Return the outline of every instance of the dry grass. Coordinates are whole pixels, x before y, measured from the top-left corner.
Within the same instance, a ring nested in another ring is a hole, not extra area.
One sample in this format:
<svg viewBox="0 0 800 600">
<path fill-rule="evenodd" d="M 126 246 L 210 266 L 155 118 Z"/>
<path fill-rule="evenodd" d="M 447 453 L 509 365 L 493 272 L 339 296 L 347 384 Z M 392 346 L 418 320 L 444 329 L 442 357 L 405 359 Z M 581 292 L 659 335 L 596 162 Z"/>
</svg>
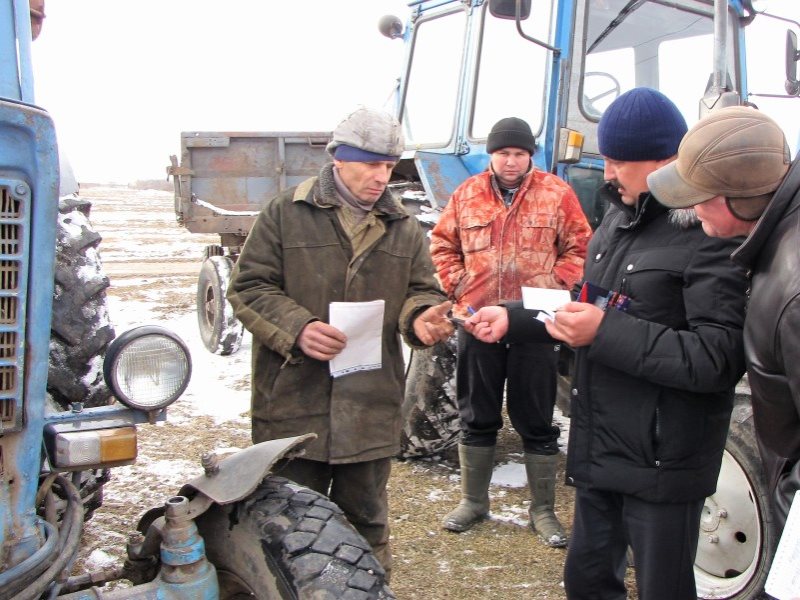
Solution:
<svg viewBox="0 0 800 600">
<path fill-rule="evenodd" d="M 566 550 L 545 547 L 527 526 L 529 495 L 527 488 L 491 488 L 491 518 L 462 534 L 449 533 L 441 528 L 440 521 L 457 503 L 460 497 L 457 462 L 451 458 L 439 461 L 424 460 L 396 462 L 390 481 L 390 509 L 394 563 L 392 588 L 399 599 L 411 600 L 564 599 L 563 565 Z M 556 512 L 566 528 L 570 530 L 574 499 L 574 489 L 563 485 L 564 456 L 562 453 L 557 478 Z M 522 449 L 518 436 L 507 426 L 499 436 L 496 463 L 520 462 Z M 628 583 L 630 599 L 636 599 L 632 573 L 629 569 Z"/>
</svg>

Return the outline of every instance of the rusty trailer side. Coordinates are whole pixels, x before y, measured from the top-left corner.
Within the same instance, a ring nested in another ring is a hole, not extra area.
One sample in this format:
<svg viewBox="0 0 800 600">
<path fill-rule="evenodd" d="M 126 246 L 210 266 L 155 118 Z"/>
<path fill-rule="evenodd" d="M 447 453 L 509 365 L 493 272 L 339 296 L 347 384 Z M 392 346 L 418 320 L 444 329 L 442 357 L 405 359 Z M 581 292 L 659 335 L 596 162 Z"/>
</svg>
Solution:
<svg viewBox="0 0 800 600">
<path fill-rule="evenodd" d="M 241 246 L 258 213 L 268 200 L 286 188 L 291 187 L 316 174 L 330 158 L 324 149 L 331 136 L 331 132 L 203 132 L 191 131 L 181 133 L 181 158 L 179 166 L 174 155 L 168 172 L 173 176 L 175 191 L 175 212 L 179 223 L 193 233 L 218 233 L 221 237 L 221 245 L 233 249 Z"/>
<path fill-rule="evenodd" d="M 209 245 L 204 249 L 198 276 L 197 299 L 197 313 L 200 336 L 208 351 L 225 355 L 235 353 L 240 347 L 243 330 L 226 299 L 226 293 L 231 274 L 247 236 L 259 212 L 268 201 L 279 193 L 317 174 L 322 166 L 331 159 L 325 149 L 332 132 L 182 132 L 181 137 L 181 161 L 174 155 L 167 170 L 173 177 L 175 193 L 175 211 L 178 222 L 192 233 L 219 234 L 220 245 Z"/>
</svg>

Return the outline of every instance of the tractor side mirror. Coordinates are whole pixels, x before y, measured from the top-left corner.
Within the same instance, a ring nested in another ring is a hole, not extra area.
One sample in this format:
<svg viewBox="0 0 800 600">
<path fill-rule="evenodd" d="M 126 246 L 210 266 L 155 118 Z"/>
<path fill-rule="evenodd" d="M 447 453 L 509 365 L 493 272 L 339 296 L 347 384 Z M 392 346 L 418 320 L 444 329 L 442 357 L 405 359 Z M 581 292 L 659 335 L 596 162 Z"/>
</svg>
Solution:
<svg viewBox="0 0 800 600">
<path fill-rule="evenodd" d="M 800 81 L 798 81 L 797 65 L 800 55 L 798 51 L 797 37 L 793 30 L 787 30 L 785 66 L 786 75 L 785 89 L 788 95 L 795 96 L 800 95 Z"/>
<path fill-rule="evenodd" d="M 498 18 L 515 20 L 517 13 L 517 7 L 519 4 L 520 20 L 525 20 L 530 16 L 531 6 L 531 0 L 490 0 L 489 9 L 491 14 Z"/>
</svg>

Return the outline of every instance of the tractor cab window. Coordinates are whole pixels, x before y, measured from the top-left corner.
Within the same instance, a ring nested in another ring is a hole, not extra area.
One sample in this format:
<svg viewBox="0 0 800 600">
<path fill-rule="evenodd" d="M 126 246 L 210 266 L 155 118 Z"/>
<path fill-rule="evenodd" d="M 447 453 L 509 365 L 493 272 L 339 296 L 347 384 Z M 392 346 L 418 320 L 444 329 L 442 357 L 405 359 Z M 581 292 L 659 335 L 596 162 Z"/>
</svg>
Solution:
<svg viewBox="0 0 800 600">
<path fill-rule="evenodd" d="M 545 97 L 547 89 L 551 55 L 550 51 L 519 36 L 514 20 L 494 18 L 485 5 L 477 69 L 473 113 L 470 134 L 471 139 L 485 139 L 494 122 L 509 116 L 516 116 L 528 122 L 534 133 L 540 133 L 543 126 Z M 551 41 L 552 1 L 536 1 L 531 16 L 520 24 L 526 34 L 537 39 Z"/>
<path fill-rule="evenodd" d="M 466 27 L 466 13 L 464 8 L 421 20 L 416 23 L 411 58 L 403 107 L 402 120 L 408 145 L 420 147 L 444 147 L 452 140 L 455 127 L 456 110 Z"/>
<path fill-rule="evenodd" d="M 581 110 L 588 119 L 597 121 L 611 102 L 622 93 L 634 87 L 645 86 L 657 89 L 674 101 L 690 124 L 698 120 L 698 102 L 713 70 L 713 7 L 709 3 L 696 0 L 677 0 L 669 2 L 650 0 L 632 3 L 628 0 L 587 0 L 584 68 L 581 83 Z M 729 22 L 729 64 L 733 64 L 735 38 L 732 26 Z M 732 84 L 736 85 L 735 74 L 731 72 Z"/>
</svg>

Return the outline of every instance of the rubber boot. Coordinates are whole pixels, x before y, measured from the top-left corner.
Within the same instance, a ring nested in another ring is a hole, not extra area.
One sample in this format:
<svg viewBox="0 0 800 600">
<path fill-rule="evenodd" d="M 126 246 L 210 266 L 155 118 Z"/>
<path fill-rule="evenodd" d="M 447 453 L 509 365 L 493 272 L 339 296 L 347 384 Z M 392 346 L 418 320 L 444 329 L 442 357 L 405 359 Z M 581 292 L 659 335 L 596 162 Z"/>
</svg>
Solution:
<svg viewBox="0 0 800 600">
<path fill-rule="evenodd" d="M 529 513 L 531 527 L 547 546 L 559 548 L 567 546 L 567 538 L 563 527 L 554 513 L 555 495 L 555 477 L 558 455 L 543 455 L 524 453 L 524 459 L 529 486 L 532 498 Z"/>
<path fill-rule="evenodd" d="M 489 496 L 488 492 L 493 470 L 495 446 L 484 447 L 459 445 L 458 449 L 460 464 L 462 498 L 458 506 L 443 519 L 442 525 L 445 530 L 456 532 L 463 532 L 469 529 L 476 523 L 487 517 L 489 510 Z"/>
</svg>

